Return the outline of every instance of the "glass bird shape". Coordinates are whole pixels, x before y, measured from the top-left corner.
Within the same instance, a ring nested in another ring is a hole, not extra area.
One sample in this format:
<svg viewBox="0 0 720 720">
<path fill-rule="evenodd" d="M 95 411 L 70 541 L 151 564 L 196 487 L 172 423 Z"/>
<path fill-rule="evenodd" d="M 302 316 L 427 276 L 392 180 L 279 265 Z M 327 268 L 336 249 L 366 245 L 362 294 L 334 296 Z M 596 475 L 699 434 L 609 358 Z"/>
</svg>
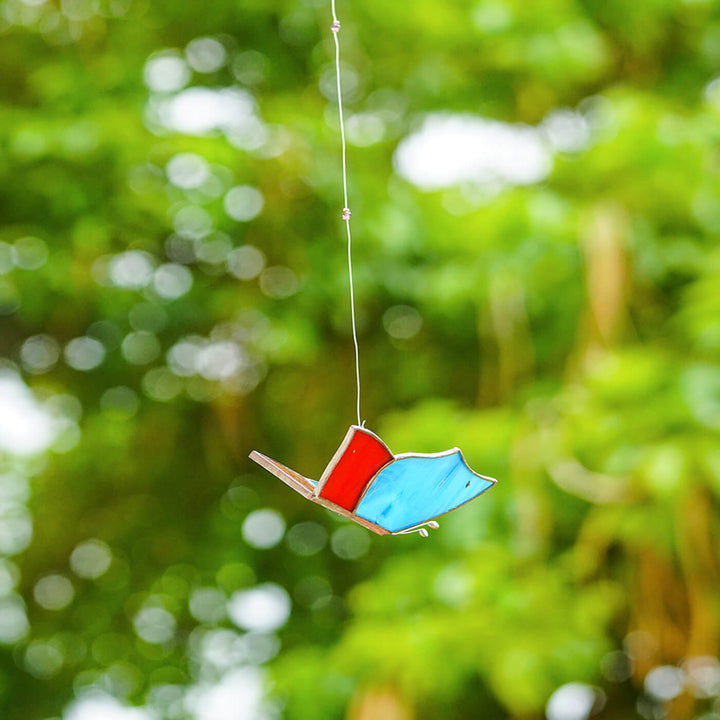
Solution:
<svg viewBox="0 0 720 720">
<path fill-rule="evenodd" d="M 318 481 L 311 480 L 257 451 L 252 451 L 249 457 L 306 498 L 354 521 L 380 535 L 393 535 L 417 532 L 424 537 L 428 536 L 427 528 L 437 529 L 438 525 L 434 518 L 451 511 L 475 498 L 493 486 L 497 480 L 478 474 L 470 468 L 458 448 L 434 454 L 407 453 L 394 455 L 380 437 L 363 427 L 352 424 L 338 449 Z"/>
</svg>

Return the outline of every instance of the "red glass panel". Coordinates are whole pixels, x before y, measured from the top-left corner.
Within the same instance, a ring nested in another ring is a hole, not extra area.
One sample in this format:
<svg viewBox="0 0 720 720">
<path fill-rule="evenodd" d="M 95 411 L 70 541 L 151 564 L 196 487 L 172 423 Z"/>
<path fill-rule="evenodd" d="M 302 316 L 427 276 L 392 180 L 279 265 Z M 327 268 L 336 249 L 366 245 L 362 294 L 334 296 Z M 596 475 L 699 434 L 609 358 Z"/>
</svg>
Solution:
<svg viewBox="0 0 720 720">
<path fill-rule="evenodd" d="M 349 511 L 354 509 L 366 485 L 379 469 L 392 460 L 394 456 L 390 453 L 386 446 L 370 434 L 358 428 L 354 434 L 345 451 L 331 472 L 321 492 L 320 496 L 337 504 Z"/>
</svg>

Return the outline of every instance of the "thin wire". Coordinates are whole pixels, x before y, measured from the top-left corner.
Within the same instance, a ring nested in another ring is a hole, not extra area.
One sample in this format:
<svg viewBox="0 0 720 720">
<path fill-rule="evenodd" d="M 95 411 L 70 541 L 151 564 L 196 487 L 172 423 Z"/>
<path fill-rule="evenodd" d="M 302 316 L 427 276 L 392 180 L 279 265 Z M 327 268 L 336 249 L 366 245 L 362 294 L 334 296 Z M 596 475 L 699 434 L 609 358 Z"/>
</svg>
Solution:
<svg viewBox="0 0 720 720">
<path fill-rule="evenodd" d="M 357 393 L 357 423 L 361 425 L 360 397 L 361 393 L 360 384 L 359 352 L 356 325 L 352 257 L 352 243 L 350 225 L 351 214 L 348 205 L 348 196 L 346 146 L 341 86 L 339 31 L 339 21 L 336 14 L 335 0 L 331 0 L 331 8 L 333 19 L 333 36 L 335 44 L 335 58 L 337 89 L 337 94 L 342 150 L 342 166 L 344 205 L 342 216 L 346 223 L 348 267 L 352 327 L 355 357 L 355 362 Z"/>
</svg>

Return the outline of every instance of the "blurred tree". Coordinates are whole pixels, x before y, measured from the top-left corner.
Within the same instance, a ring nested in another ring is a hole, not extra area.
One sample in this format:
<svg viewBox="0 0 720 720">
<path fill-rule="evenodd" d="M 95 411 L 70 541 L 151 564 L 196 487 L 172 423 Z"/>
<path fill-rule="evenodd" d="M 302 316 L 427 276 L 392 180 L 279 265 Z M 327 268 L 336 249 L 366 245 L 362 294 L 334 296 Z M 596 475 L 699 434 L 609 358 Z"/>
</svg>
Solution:
<svg viewBox="0 0 720 720">
<path fill-rule="evenodd" d="M 712 0 L 567 0 L 340 4 L 365 417 L 395 451 L 435 451 L 461 445 L 472 466 L 501 480 L 492 493 L 446 518 L 431 540 L 375 538 L 307 505 L 245 459 L 254 446 L 317 478 L 353 418 L 353 378 L 340 193 L 340 169 L 328 2 L 150 3 L 143 0 L 0 0 L 0 644 L 0 709 L 6 720 L 322 718 L 589 718 L 714 718 L 720 710 L 718 516 L 720 488 L 720 203 L 720 6 Z"/>
</svg>

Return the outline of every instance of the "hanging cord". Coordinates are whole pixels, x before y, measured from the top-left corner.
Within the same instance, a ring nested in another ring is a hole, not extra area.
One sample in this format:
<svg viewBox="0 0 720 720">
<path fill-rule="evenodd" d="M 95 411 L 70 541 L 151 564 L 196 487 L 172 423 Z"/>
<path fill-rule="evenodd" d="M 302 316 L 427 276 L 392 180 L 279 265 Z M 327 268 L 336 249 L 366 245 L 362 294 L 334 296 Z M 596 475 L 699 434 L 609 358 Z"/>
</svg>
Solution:
<svg viewBox="0 0 720 720">
<path fill-rule="evenodd" d="M 339 31 L 341 26 L 336 14 L 335 0 L 331 0 L 331 6 L 333 21 L 331 27 L 336 49 L 335 58 L 337 89 L 337 97 L 341 137 L 342 153 L 342 166 L 344 205 L 341 216 L 346 225 L 347 235 L 347 250 L 352 329 L 355 354 L 355 361 L 357 392 L 357 424 L 361 427 L 360 396 L 360 383 L 359 354 L 356 325 L 354 295 L 352 259 L 352 245 L 350 225 L 351 212 L 348 206 L 346 147 L 341 86 Z"/>
</svg>

